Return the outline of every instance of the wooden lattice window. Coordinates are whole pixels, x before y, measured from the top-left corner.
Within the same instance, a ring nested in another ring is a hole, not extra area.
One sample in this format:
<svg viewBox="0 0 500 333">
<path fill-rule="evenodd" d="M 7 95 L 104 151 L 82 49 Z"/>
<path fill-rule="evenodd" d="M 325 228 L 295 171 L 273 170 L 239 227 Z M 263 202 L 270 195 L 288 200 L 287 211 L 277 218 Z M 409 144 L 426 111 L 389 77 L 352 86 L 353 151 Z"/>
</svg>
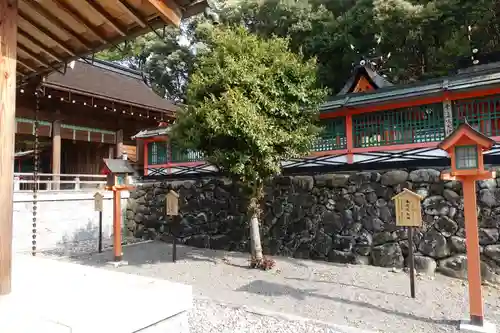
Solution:
<svg viewBox="0 0 500 333">
<path fill-rule="evenodd" d="M 477 146 L 473 145 L 467 146 L 459 146 L 455 147 L 455 159 L 456 169 L 474 169 L 478 167 L 478 159 Z"/>
<path fill-rule="evenodd" d="M 464 100 L 458 100 L 453 103 L 453 114 L 454 126 L 457 127 L 466 120 L 476 130 L 488 136 L 500 136 L 500 95 L 495 95 L 481 98 Z"/>
<path fill-rule="evenodd" d="M 150 165 L 154 165 L 167 164 L 168 162 L 169 149 L 168 144 L 166 141 L 159 141 L 155 142 L 150 142 L 147 144 L 148 152 L 148 164 Z"/>
<path fill-rule="evenodd" d="M 314 145 L 312 149 L 314 151 L 327 151 L 346 148 L 346 136 L 345 117 L 341 117 L 337 118 L 327 119 L 321 122 L 321 125 L 323 125 L 324 129 L 320 136 Z"/>
<path fill-rule="evenodd" d="M 353 131 L 354 147 L 369 147 L 393 145 L 430 142 L 439 142 L 445 138 L 443 111 L 441 102 L 433 104 L 376 112 L 367 113 L 353 116 Z"/>
</svg>

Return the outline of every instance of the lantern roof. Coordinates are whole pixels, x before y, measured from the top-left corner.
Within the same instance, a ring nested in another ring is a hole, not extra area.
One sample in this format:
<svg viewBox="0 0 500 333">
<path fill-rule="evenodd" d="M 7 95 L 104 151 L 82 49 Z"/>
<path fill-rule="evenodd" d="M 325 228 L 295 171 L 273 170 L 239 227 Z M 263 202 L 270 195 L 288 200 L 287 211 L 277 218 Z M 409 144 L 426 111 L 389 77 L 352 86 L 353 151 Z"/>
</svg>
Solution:
<svg viewBox="0 0 500 333">
<path fill-rule="evenodd" d="M 458 143 L 462 138 L 467 138 L 484 149 L 491 149 L 496 142 L 487 136 L 473 128 L 467 121 L 466 121 L 459 126 L 448 136 L 438 145 L 438 148 L 447 151 Z"/>
<path fill-rule="evenodd" d="M 136 172 L 129 162 L 128 160 L 118 159 L 103 159 L 104 163 L 107 170 L 112 173 L 128 173 L 135 174 Z"/>
</svg>

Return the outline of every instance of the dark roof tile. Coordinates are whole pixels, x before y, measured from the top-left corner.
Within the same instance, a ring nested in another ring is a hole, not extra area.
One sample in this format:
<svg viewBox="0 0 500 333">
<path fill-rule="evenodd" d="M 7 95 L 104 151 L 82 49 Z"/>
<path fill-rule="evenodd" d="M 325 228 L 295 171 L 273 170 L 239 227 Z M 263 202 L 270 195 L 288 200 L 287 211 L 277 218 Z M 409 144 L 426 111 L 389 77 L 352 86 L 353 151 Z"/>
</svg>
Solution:
<svg viewBox="0 0 500 333">
<path fill-rule="evenodd" d="M 54 88 L 61 87 L 75 91 L 91 93 L 92 95 L 106 97 L 120 101 L 125 104 L 129 103 L 139 105 L 144 108 L 149 108 L 167 111 L 176 111 L 178 107 L 171 102 L 158 96 L 151 88 L 147 86 L 138 72 L 119 66 L 101 61 L 96 61 L 92 64 L 82 61 L 75 61 L 73 66 L 68 65 L 65 75 L 57 72 L 52 73 L 45 79 L 45 84 Z"/>
</svg>

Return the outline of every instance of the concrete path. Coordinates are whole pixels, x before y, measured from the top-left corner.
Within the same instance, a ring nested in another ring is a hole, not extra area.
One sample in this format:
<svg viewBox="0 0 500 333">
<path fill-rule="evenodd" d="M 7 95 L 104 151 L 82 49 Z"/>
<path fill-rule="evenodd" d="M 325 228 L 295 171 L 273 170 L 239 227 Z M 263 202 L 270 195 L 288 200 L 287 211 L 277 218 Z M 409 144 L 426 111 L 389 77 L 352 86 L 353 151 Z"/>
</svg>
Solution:
<svg viewBox="0 0 500 333">
<path fill-rule="evenodd" d="M 12 294 L 0 297 L 0 332 L 4 333 L 111 333 L 155 332 L 176 333 L 187 332 L 188 313 L 192 308 L 192 287 L 159 279 L 127 274 L 64 262 L 18 255 L 13 260 Z M 159 299 L 173 298 L 176 302 L 169 302 L 155 307 Z M 134 306 L 134 315 L 129 315 L 126 303 Z M 145 305 L 137 307 L 137 303 Z"/>
<path fill-rule="evenodd" d="M 248 255 L 178 246 L 179 261 L 171 263 L 171 245 L 160 242 L 130 245 L 124 249 L 124 256 L 130 265 L 115 269 L 124 272 L 165 279 L 192 285 L 194 297 L 205 297 L 221 302 L 302 316 L 340 325 L 345 325 L 380 332 L 394 333 L 407 332 L 457 332 L 458 321 L 468 316 L 467 290 L 464 282 L 437 275 L 433 277 L 417 277 L 417 299 L 409 298 L 409 276 L 402 272 L 393 272 L 389 269 L 366 266 L 354 266 L 281 258 L 277 258 L 277 269 L 267 272 L 248 269 Z M 484 290 L 486 318 L 500 326 L 500 291 L 486 286 Z M 111 258 L 111 252 L 63 259 L 79 262 L 83 264 L 114 269 L 104 264 Z"/>
</svg>

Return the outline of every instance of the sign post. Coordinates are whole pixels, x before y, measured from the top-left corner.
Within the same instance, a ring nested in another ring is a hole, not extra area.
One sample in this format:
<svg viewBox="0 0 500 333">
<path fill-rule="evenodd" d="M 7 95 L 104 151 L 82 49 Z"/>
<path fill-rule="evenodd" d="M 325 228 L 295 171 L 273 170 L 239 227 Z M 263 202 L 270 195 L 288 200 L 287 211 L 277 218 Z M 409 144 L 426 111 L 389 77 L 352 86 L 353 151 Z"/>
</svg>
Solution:
<svg viewBox="0 0 500 333">
<path fill-rule="evenodd" d="M 111 263 L 116 267 L 123 265 L 127 265 L 127 262 L 122 260 L 123 258 L 122 245 L 122 230 L 121 195 L 121 191 L 128 191 L 134 188 L 132 175 L 134 175 L 135 171 L 127 160 L 123 159 L 104 159 L 105 168 L 102 170 L 107 176 L 107 184 L 105 189 L 113 192 L 113 236 L 114 262 Z"/>
<path fill-rule="evenodd" d="M 419 195 L 405 188 L 402 192 L 392 198 L 395 202 L 396 214 L 396 225 L 402 227 L 407 227 L 408 233 L 409 253 L 408 262 L 409 260 L 410 280 L 410 289 L 411 297 L 415 299 L 415 283 L 414 254 L 413 249 L 414 245 L 413 240 L 413 228 L 420 227 L 422 226 L 421 204 L 422 197 Z"/>
<path fill-rule="evenodd" d="M 99 218 L 99 225 L 98 234 L 99 232 L 98 239 L 98 252 L 102 254 L 102 221 L 103 201 L 103 196 L 100 192 L 96 192 L 94 195 L 94 210 L 98 212 Z"/>
<path fill-rule="evenodd" d="M 179 196 L 177 192 L 170 190 L 167 194 L 165 200 L 165 214 L 167 219 L 170 215 L 172 218 L 172 223 L 178 223 L 179 213 Z M 177 243 L 177 239 L 176 235 L 172 232 L 173 240 L 173 247 L 172 260 L 175 264 L 177 258 L 176 247 Z"/>
</svg>

